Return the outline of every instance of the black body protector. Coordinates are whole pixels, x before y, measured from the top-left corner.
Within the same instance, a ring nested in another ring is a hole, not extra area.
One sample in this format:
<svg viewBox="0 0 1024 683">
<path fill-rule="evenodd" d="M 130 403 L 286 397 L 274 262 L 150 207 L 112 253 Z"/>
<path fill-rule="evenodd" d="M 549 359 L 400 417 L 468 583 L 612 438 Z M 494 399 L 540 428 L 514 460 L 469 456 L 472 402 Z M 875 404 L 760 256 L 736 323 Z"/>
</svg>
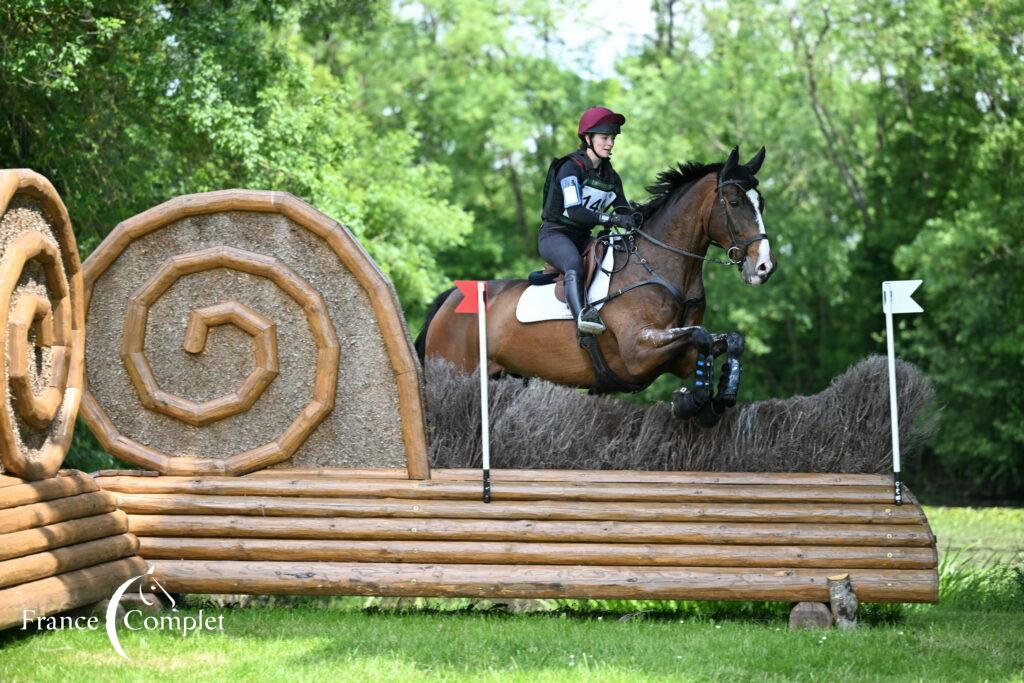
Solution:
<svg viewBox="0 0 1024 683">
<path fill-rule="evenodd" d="M 609 223 L 612 209 L 628 206 L 619 176 L 612 167 L 610 159 L 603 161 L 599 168 L 594 169 L 587 154 L 580 149 L 568 155 L 554 160 L 549 167 L 543 194 L 542 220 L 547 224 L 561 225 L 589 235 L 592 227 Z"/>
</svg>

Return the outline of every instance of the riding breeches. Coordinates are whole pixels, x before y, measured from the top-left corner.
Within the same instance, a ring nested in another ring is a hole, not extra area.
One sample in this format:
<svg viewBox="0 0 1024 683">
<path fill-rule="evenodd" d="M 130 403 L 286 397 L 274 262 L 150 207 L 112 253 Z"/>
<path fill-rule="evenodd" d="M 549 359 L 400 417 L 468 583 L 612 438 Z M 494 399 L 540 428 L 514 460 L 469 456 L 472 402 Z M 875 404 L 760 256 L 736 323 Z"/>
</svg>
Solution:
<svg viewBox="0 0 1024 683">
<path fill-rule="evenodd" d="M 589 231 L 584 232 L 563 226 L 546 224 L 540 228 L 538 246 L 540 257 L 563 273 L 572 270 L 583 272 L 583 260 L 581 254 L 590 239 Z"/>
</svg>

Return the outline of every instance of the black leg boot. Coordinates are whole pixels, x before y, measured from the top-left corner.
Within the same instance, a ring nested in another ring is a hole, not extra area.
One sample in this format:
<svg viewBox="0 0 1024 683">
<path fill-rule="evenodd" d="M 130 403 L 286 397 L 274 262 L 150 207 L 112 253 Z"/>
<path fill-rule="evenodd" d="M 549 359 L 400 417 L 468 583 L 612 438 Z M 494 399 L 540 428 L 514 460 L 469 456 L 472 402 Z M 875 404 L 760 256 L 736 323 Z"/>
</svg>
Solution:
<svg viewBox="0 0 1024 683">
<path fill-rule="evenodd" d="M 566 300 L 572 314 L 577 323 L 579 334 L 584 335 L 595 335 L 603 333 L 606 328 L 597 310 L 586 306 L 583 291 L 583 281 L 578 272 L 574 270 L 564 272 L 564 280 Z"/>
</svg>

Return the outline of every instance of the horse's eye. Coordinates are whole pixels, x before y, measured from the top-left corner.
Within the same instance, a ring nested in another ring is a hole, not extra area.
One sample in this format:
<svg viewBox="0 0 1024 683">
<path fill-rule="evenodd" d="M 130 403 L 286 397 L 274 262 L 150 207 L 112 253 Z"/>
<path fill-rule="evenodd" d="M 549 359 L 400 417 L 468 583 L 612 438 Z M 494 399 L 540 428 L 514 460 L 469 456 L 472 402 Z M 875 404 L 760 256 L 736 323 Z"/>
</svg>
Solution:
<svg viewBox="0 0 1024 683">
<path fill-rule="evenodd" d="M 741 204 L 738 198 L 732 198 L 728 201 L 732 207 L 737 207 Z"/>
</svg>

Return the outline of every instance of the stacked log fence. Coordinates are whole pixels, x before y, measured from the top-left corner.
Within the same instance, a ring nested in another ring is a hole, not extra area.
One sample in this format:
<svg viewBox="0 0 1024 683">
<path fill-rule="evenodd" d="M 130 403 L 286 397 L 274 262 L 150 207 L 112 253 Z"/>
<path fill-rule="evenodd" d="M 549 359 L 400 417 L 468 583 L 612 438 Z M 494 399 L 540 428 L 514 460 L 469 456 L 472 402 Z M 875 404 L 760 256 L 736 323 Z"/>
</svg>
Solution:
<svg viewBox="0 0 1024 683">
<path fill-rule="evenodd" d="M 62 471 L 58 476 L 35 482 L 0 475 L 0 629 L 24 624 L 38 618 L 110 598 L 116 586 L 125 580 L 145 573 L 147 565 L 137 554 L 139 542 L 128 530 L 128 516 L 116 507 L 115 496 L 99 489 L 91 476 L 75 471 Z"/>
<path fill-rule="evenodd" d="M 894 505 L 890 478 L 879 475 L 493 470 L 493 503 L 482 503 L 479 471 L 434 469 L 430 480 L 410 480 L 405 469 L 367 470 L 265 470 L 242 477 L 103 476 L 96 479 L 127 515 L 130 531 L 139 537 L 141 555 L 155 565 L 157 577 L 169 591 L 198 593 L 304 594 L 518 598 L 585 597 L 590 598 L 827 601 L 827 577 L 848 572 L 860 599 L 866 602 L 935 602 L 938 588 L 936 541 L 917 501 Z"/>
</svg>

